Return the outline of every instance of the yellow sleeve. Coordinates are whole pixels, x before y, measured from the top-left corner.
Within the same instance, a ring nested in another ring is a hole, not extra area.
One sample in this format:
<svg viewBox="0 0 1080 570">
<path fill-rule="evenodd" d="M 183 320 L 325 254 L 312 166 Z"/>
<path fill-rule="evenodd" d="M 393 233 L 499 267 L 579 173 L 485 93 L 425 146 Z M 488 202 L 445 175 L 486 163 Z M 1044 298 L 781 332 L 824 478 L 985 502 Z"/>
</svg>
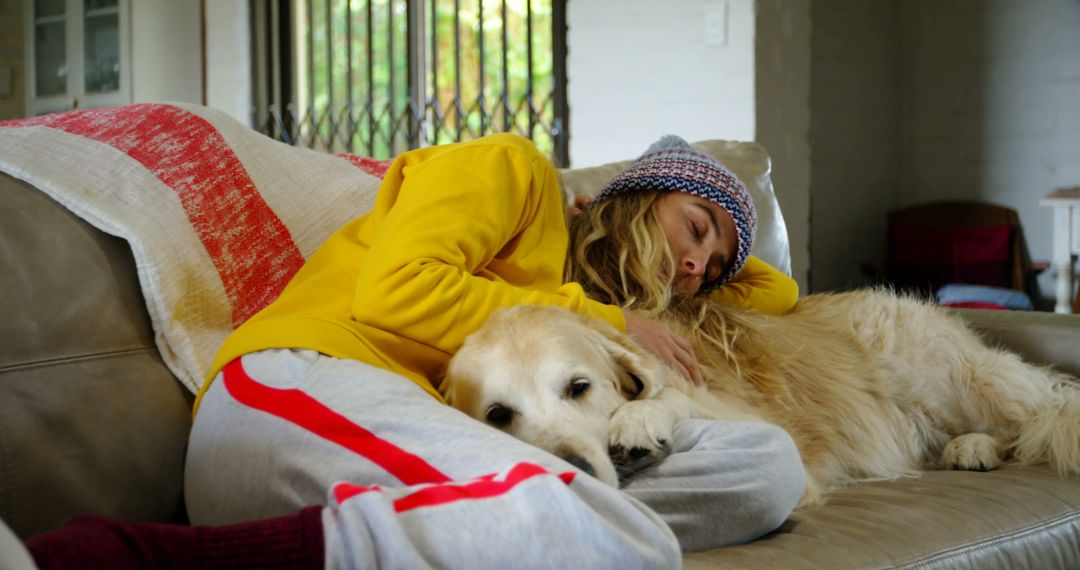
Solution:
<svg viewBox="0 0 1080 570">
<path fill-rule="evenodd" d="M 495 142 L 464 147 L 412 164 L 394 165 L 387 177 L 400 176 L 398 191 L 379 197 L 375 212 L 384 215 L 373 238 L 355 289 L 352 313 L 355 320 L 453 354 L 467 335 L 479 328 L 496 309 L 521 304 L 557 305 L 604 319 L 624 331 L 626 325 L 620 308 L 589 300 L 578 283 L 561 284 L 568 235 L 555 169 L 531 144 L 495 137 Z"/>
<path fill-rule="evenodd" d="M 749 256 L 744 266 L 731 281 L 712 293 L 712 298 L 717 301 L 755 310 L 763 313 L 778 315 L 790 311 L 797 301 L 799 293 L 797 281 L 777 270 L 759 258 Z"/>
</svg>

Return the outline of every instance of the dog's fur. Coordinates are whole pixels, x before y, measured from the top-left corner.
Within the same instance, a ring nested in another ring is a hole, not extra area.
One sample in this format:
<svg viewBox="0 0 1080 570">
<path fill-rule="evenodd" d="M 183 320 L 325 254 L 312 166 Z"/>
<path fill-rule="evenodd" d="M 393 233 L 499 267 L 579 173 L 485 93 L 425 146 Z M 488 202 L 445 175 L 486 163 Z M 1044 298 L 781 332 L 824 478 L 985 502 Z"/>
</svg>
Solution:
<svg viewBox="0 0 1080 570">
<path fill-rule="evenodd" d="M 957 318 L 939 308 L 881 290 L 805 297 L 790 314 L 775 318 L 737 309 L 719 309 L 712 316 L 723 321 L 723 338 L 711 343 L 697 337 L 694 343 L 706 377 L 706 386 L 694 386 L 609 325 L 556 308 L 523 306 L 502 311 L 468 339 L 449 364 L 440 388 L 450 404 L 470 415 L 566 459 L 614 486 L 619 480 L 609 452 L 620 462 L 662 456 L 675 422 L 688 417 L 762 420 L 785 428 L 799 448 L 809 477 L 803 504 L 819 502 L 823 493 L 857 480 L 896 478 L 935 468 L 989 470 L 1009 460 L 1023 464 L 1049 462 L 1062 474 L 1080 472 L 1080 386 L 1066 375 L 1027 364 L 1011 353 L 987 346 Z"/>
</svg>

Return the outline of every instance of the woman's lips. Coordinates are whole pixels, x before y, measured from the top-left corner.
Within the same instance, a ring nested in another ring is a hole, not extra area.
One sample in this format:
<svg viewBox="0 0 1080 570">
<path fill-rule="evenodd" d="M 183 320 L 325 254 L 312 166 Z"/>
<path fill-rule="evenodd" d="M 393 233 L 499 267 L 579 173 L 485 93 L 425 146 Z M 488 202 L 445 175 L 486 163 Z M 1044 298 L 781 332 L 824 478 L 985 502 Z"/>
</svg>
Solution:
<svg viewBox="0 0 1080 570">
<path fill-rule="evenodd" d="M 673 284 L 673 290 L 683 293 L 688 297 L 695 296 L 700 286 L 700 283 L 696 277 L 686 276 L 685 277 L 677 278 Z"/>
</svg>

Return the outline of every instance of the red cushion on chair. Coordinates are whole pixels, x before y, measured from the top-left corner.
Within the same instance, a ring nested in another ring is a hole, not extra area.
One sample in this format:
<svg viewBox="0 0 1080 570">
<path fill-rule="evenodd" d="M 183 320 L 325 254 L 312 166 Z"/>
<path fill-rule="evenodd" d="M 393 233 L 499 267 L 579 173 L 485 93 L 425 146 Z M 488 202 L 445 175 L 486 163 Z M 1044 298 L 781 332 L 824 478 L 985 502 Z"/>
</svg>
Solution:
<svg viewBox="0 0 1080 570">
<path fill-rule="evenodd" d="M 942 306 L 953 308 L 986 309 L 989 310 L 1008 310 L 1008 307 L 999 304 L 984 302 L 970 301 L 972 302 L 962 302 L 944 303 Z"/>
<path fill-rule="evenodd" d="M 893 226 L 889 232 L 890 281 L 898 285 L 934 291 L 946 283 L 965 283 L 1007 288 L 1011 286 L 1011 241 L 1014 228 L 1008 225 L 979 227 L 931 227 Z"/>
</svg>

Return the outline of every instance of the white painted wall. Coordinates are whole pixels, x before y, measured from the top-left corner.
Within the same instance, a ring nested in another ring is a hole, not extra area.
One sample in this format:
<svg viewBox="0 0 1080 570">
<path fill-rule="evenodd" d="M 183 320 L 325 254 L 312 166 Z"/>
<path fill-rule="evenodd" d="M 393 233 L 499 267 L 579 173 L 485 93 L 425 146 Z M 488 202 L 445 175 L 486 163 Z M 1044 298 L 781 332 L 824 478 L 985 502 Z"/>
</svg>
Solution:
<svg viewBox="0 0 1080 570">
<path fill-rule="evenodd" d="M 1038 206 L 1038 199 L 1056 187 L 1080 185 L 1080 0 L 986 0 L 979 2 L 909 0 L 904 3 L 905 41 L 905 126 L 901 195 L 904 205 L 939 199 L 980 199 L 1017 209 L 1033 259 L 1049 260 L 1051 253 L 1051 211 Z M 1054 295 L 1049 270 L 1039 281 L 1043 298 Z"/>
<path fill-rule="evenodd" d="M 173 101 L 203 103 L 200 2 L 196 0 L 131 0 L 131 42 L 133 69 L 133 102 Z"/>
<path fill-rule="evenodd" d="M 224 111 L 249 126 L 252 122 L 252 74 L 250 17 L 248 0 L 213 0 L 205 3 L 206 43 L 206 81 L 207 105 Z"/>
<path fill-rule="evenodd" d="M 810 97 L 811 58 L 810 53 L 811 17 L 811 0 L 757 0 L 755 96 L 756 122 L 756 140 L 768 150 L 772 161 L 772 181 L 785 220 L 791 246 L 792 274 L 804 294 L 809 288 L 810 266 L 810 202 L 811 162 L 810 129 L 811 116 Z"/>
<path fill-rule="evenodd" d="M 753 140 L 755 135 L 754 68 L 754 0 L 629 0 L 611 1 L 582 0 L 568 2 L 568 102 L 570 110 L 570 166 L 585 167 L 637 156 L 663 134 L 677 134 L 692 142 L 707 139 Z M 726 42 L 717 43 L 717 36 L 706 37 L 706 17 L 721 10 L 726 16 Z"/>
</svg>

